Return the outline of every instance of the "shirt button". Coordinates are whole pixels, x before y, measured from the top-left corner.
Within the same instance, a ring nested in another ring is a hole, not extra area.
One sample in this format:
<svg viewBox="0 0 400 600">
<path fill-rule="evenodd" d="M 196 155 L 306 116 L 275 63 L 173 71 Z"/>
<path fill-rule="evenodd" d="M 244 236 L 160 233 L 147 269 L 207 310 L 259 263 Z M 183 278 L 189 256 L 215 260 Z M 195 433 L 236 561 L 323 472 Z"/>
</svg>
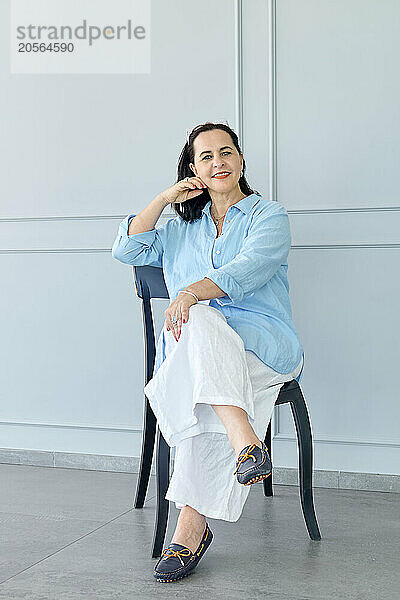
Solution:
<svg viewBox="0 0 400 600">
<path fill-rule="evenodd" d="M 220 252 L 220 250 L 216 250 L 216 254 L 219 254 Z"/>
<path fill-rule="evenodd" d="M 228 223 L 231 221 L 229 220 L 225 221 Z"/>
</svg>

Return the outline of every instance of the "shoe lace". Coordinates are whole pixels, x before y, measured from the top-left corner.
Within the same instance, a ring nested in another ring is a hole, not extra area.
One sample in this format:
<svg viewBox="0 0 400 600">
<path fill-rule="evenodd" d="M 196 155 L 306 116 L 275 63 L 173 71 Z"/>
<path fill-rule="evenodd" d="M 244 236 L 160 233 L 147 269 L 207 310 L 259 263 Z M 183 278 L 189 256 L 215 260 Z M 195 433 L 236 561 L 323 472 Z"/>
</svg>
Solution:
<svg viewBox="0 0 400 600">
<path fill-rule="evenodd" d="M 255 444 L 254 444 L 250 446 L 250 447 L 246 452 L 242 453 L 239 454 L 237 463 L 237 467 L 233 474 L 236 474 L 238 470 L 242 463 L 246 461 L 247 459 L 252 458 L 254 462 L 255 461 L 257 460 L 255 456 L 251 453 L 256 447 L 259 447 Z"/>
<path fill-rule="evenodd" d="M 189 556 L 193 553 L 187 548 L 185 548 L 181 550 L 174 550 L 170 548 L 167 548 L 163 550 L 163 555 L 166 559 L 174 557 L 179 559 L 182 565 L 184 566 L 184 562 L 182 560 L 181 556 Z"/>
</svg>

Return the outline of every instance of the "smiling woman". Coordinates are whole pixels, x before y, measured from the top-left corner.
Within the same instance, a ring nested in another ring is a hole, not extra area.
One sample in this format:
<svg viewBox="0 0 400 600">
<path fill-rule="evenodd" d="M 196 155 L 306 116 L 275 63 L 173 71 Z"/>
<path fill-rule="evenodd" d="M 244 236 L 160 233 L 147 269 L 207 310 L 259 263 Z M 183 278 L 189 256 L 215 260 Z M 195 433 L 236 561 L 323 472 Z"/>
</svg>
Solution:
<svg viewBox="0 0 400 600">
<path fill-rule="evenodd" d="M 287 259 L 291 243 L 288 214 L 282 204 L 267 200 L 251 189 L 244 175 L 245 163 L 236 134 L 225 124 L 206 123 L 193 128 L 180 156 L 177 183 L 159 194 L 139 215 L 130 214 L 122 222 L 112 250 L 114 258 L 132 265 L 150 265 L 162 268 L 171 302 L 165 312 L 165 324 L 158 338 L 153 376 L 144 388 L 164 438 L 169 445 L 176 447 L 174 472 L 166 495 L 181 511 L 172 541 L 155 567 L 154 576 L 160 581 L 174 581 L 190 573 L 204 536 L 213 539 L 205 517 L 235 521 L 240 517 L 251 484 L 270 476 L 271 468 L 268 450 L 263 442 L 277 397 L 284 382 L 302 376 L 303 350 L 292 320 L 287 273 Z M 178 215 L 155 229 L 156 220 L 169 202 Z"/>
<path fill-rule="evenodd" d="M 207 202 L 212 201 L 212 213 L 220 220 L 231 204 L 255 192 L 249 185 L 245 176 L 246 165 L 237 135 L 229 126 L 224 124 L 208 122 L 195 127 L 191 132 L 179 158 L 178 165 L 178 181 L 194 174 L 207 186 L 202 195 L 189 203 L 172 203 L 172 207 L 181 218 L 190 222 L 201 217 L 201 212 Z M 219 173 L 228 173 L 220 177 Z"/>
</svg>

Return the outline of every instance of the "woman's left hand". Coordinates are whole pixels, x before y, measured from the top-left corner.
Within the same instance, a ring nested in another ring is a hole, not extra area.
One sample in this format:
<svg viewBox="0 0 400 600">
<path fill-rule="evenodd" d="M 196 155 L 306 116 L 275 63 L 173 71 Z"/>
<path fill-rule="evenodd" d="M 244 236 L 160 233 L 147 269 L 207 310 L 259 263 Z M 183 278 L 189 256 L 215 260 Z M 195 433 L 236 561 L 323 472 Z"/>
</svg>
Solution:
<svg viewBox="0 0 400 600">
<path fill-rule="evenodd" d="M 182 323 L 186 323 L 189 318 L 189 309 L 193 304 L 197 304 L 197 300 L 190 294 L 186 293 L 178 293 L 178 295 L 165 311 L 165 318 L 167 331 L 171 330 L 177 342 L 180 336 Z M 176 322 L 172 322 L 172 316 L 176 316 L 177 318 Z"/>
</svg>

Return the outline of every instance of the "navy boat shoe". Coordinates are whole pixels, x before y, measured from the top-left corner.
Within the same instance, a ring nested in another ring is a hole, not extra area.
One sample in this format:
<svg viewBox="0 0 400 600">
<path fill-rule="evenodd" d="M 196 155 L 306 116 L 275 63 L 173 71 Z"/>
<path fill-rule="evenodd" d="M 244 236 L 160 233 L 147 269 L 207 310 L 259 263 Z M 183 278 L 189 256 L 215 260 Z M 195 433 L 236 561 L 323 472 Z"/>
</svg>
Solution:
<svg viewBox="0 0 400 600">
<path fill-rule="evenodd" d="M 158 582 L 171 582 L 176 581 L 193 573 L 195 568 L 209 546 L 213 538 L 213 535 L 209 527 L 207 522 L 201 542 L 194 554 L 187 547 L 177 543 L 171 543 L 168 547 L 164 549 L 161 557 L 155 566 L 154 571 L 154 576 Z"/>
<path fill-rule="evenodd" d="M 243 448 L 239 454 L 236 464 L 236 469 L 234 473 L 237 477 L 238 482 L 244 485 L 249 485 L 261 481 L 271 475 L 272 469 L 272 464 L 268 452 L 268 450 L 264 442 L 262 442 L 262 449 L 255 444 L 252 444 Z"/>
</svg>

